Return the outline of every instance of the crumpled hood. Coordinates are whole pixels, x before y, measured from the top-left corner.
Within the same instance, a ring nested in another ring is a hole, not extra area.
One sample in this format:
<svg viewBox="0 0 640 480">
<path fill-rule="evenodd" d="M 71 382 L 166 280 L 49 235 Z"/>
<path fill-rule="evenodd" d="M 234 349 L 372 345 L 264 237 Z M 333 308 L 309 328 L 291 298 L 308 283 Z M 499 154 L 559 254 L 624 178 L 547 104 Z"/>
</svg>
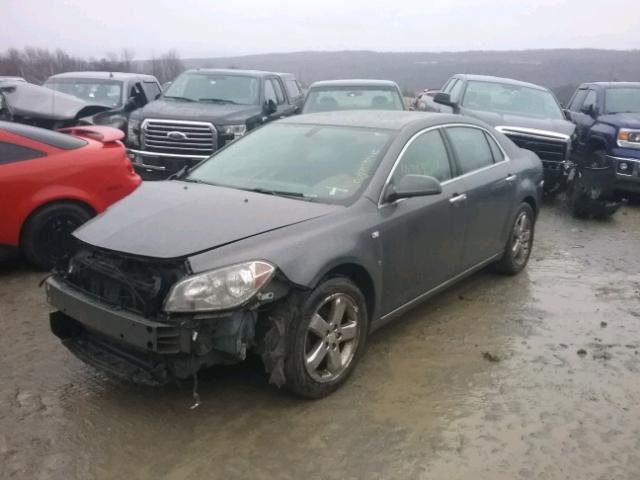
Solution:
<svg viewBox="0 0 640 480">
<path fill-rule="evenodd" d="M 222 104 L 207 102 L 190 102 L 160 98 L 148 104 L 144 107 L 136 112 L 135 118 L 140 119 L 155 118 L 160 119 L 187 120 L 209 122 L 216 124 L 231 124 L 235 123 L 244 124 L 248 118 L 263 113 L 259 105 L 244 105 Z"/>
<path fill-rule="evenodd" d="M 564 119 L 541 119 L 512 115 L 502 114 L 491 112 L 473 110 L 465 108 L 463 113 L 479 119 L 495 127 L 500 126 L 517 127 L 534 129 L 560 133 L 570 136 L 573 134 L 575 128 L 574 124 Z"/>
<path fill-rule="evenodd" d="M 2 82 L 0 88 L 7 102 L 8 108 L 12 115 L 58 121 L 72 120 L 84 115 L 98 112 L 110 109 L 102 105 L 90 104 L 74 96 L 58 92 L 48 88 L 24 82 Z"/>
<path fill-rule="evenodd" d="M 170 258 L 183 257 L 208 250 L 246 238 L 328 214 L 344 207 L 316 203 L 227 188 L 176 181 L 145 182 L 133 193 L 75 231 L 74 235 L 85 243 L 110 250 L 137 255 L 160 258 Z"/>
<path fill-rule="evenodd" d="M 604 123 L 620 128 L 627 128 L 640 129 L 640 113 L 621 113 L 615 114 L 602 115 L 598 117 L 598 121 Z"/>
</svg>

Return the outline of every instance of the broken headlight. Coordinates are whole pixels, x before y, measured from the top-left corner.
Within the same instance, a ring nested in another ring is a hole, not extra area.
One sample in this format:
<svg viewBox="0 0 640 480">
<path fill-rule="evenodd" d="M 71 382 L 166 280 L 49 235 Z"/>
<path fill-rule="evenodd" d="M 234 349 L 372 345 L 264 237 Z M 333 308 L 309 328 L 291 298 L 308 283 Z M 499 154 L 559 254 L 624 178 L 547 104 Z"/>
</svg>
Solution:
<svg viewBox="0 0 640 480">
<path fill-rule="evenodd" d="M 140 120 L 134 119 L 129 119 L 127 130 L 127 141 L 129 145 L 136 147 L 140 147 L 140 127 L 141 123 Z"/>
<path fill-rule="evenodd" d="M 251 299 L 269 280 L 275 271 L 275 266 L 267 262 L 261 261 L 251 261 L 191 276 L 175 284 L 171 289 L 163 307 L 168 312 L 194 312 L 224 310 L 239 306 Z"/>
<path fill-rule="evenodd" d="M 640 130 L 636 130 L 625 128 L 621 128 L 618 133 L 617 142 L 617 146 L 624 148 L 629 148 L 640 149 Z"/>
</svg>

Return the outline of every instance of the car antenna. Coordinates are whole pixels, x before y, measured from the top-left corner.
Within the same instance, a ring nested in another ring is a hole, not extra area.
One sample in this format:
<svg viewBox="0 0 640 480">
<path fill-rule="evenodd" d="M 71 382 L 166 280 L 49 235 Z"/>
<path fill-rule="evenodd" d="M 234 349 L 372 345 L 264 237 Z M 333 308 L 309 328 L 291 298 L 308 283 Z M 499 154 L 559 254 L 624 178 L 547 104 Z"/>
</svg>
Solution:
<svg viewBox="0 0 640 480">
<path fill-rule="evenodd" d="M 113 78 L 114 77 L 113 72 L 110 72 L 109 74 L 109 78 Z"/>
</svg>

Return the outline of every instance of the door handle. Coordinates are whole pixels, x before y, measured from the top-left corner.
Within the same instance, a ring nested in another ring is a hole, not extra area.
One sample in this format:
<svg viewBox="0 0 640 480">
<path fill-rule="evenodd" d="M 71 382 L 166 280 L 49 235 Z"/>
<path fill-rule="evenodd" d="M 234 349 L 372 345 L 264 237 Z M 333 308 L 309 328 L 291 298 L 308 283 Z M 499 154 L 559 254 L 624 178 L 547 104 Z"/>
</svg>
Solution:
<svg viewBox="0 0 640 480">
<path fill-rule="evenodd" d="M 505 180 L 508 182 L 512 182 L 516 180 L 517 179 L 517 175 L 514 174 L 512 175 L 507 176 Z"/>
<path fill-rule="evenodd" d="M 449 202 L 452 204 L 457 204 L 466 200 L 467 199 L 467 195 L 465 194 L 459 194 L 449 199 Z"/>
</svg>

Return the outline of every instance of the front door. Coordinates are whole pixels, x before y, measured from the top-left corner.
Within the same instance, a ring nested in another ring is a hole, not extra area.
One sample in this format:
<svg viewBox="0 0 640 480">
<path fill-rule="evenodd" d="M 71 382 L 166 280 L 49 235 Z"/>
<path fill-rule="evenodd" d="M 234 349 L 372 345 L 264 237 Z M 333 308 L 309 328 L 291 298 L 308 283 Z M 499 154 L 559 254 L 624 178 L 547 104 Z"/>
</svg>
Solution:
<svg viewBox="0 0 640 480">
<path fill-rule="evenodd" d="M 469 269 L 503 251 L 511 214 L 515 203 L 515 187 L 517 180 L 511 161 L 507 159 L 495 140 L 481 128 L 469 127 L 447 127 L 446 132 L 455 155 L 458 172 L 463 176 L 466 186 L 467 207 L 469 215 L 462 258 L 462 270 Z"/>
<path fill-rule="evenodd" d="M 391 177 L 390 185 L 396 184 L 406 174 L 430 175 L 443 183 L 443 192 L 437 195 L 409 198 L 382 205 L 379 210 L 381 218 L 380 235 L 383 247 L 383 314 L 388 313 L 444 282 L 459 273 L 467 217 L 466 204 L 461 194 L 464 189 L 463 181 L 453 178 L 452 165 L 440 129 L 431 129 L 414 136 L 409 142 Z"/>
</svg>

